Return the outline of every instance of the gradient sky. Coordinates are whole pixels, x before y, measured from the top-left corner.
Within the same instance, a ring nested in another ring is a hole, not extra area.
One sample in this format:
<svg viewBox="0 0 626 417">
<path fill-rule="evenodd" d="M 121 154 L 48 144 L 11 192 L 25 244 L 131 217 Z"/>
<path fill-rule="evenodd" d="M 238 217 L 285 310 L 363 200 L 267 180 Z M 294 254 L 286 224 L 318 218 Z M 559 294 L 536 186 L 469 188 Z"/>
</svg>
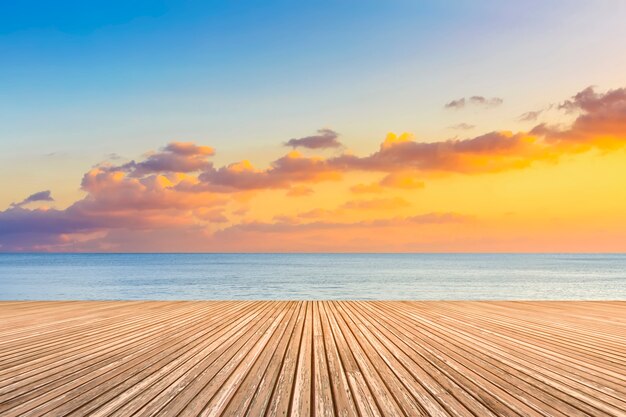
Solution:
<svg viewBox="0 0 626 417">
<path fill-rule="evenodd" d="M 626 3 L 613 1 L 315 1 L 110 1 L 19 1 L 0 4 L 0 176 L 0 251 L 259 251 L 580 252 L 626 252 Z"/>
</svg>

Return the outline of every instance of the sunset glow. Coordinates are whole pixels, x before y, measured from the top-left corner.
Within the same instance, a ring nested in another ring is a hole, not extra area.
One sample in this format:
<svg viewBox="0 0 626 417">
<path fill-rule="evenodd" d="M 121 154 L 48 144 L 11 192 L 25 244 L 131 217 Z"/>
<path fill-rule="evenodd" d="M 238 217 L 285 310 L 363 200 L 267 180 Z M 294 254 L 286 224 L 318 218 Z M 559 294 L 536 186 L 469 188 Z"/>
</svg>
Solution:
<svg viewBox="0 0 626 417">
<path fill-rule="evenodd" d="M 2 174 L 5 182 L 0 193 L 0 251 L 337 252 L 620 252 L 626 251 L 626 99 L 624 48 L 571 65 L 578 56 L 575 51 L 562 51 L 563 62 L 549 67 L 568 76 L 542 72 L 505 52 L 507 40 L 535 59 L 561 44 L 569 26 L 579 23 L 588 11 L 582 3 L 563 19 L 563 30 L 542 35 L 545 46 L 533 43 L 532 30 L 541 31 L 524 11 L 494 4 L 484 10 L 503 19 L 519 14 L 524 43 L 495 25 L 484 31 L 462 18 L 463 2 L 447 15 L 437 5 L 422 6 L 441 26 L 467 28 L 451 30 L 447 38 L 434 40 L 424 27 L 412 35 L 398 22 L 406 5 L 390 5 L 379 28 L 365 28 L 356 15 L 335 33 L 338 44 L 325 32 L 332 23 L 320 22 L 299 45 L 283 36 L 290 31 L 304 37 L 308 10 L 285 6 L 286 27 L 270 29 L 244 25 L 223 37 L 233 49 L 211 44 L 213 30 L 201 25 L 220 16 L 232 23 L 235 10 L 201 11 L 188 29 L 176 26 L 192 9 L 134 10 L 119 21 L 97 21 L 86 27 L 40 27 L 28 20 L 2 34 L 0 45 L 14 58 L 3 70 L 3 84 L 13 74 L 1 103 L 6 110 L 2 139 Z M 90 76 L 90 85 L 73 78 L 60 57 L 47 55 L 56 44 L 60 53 L 98 48 L 102 55 L 90 62 L 86 56 L 72 63 Z M 477 58 L 499 50 L 503 68 L 493 73 L 485 61 L 472 61 L 461 46 L 465 35 L 473 39 Z M 594 25 L 598 37 L 618 48 L 615 33 L 624 26 L 608 18 L 602 29 Z M 307 42 L 315 44 L 335 71 L 321 64 L 314 72 L 312 58 L 303 51 Z M 24 64 L 32 66 L 39 90 L 35 94 L 18 73 Z M 427 82 L 416 63 L 444 68 Z M 365 49 L 353 50 L 350 28 L 363 37 L 357 45 L 371 45 L 374 57 Z M 68 84 L 66 102 L 57 108 L 55 87 Z M 131 47 L 114 38 L 123 32 L 140 51 L 133 61 Z M 255 36 L 266 43 L 266 57 L 255 51 Z M 285 88 L 280 80 L 296 77 L 298 89 Z M 453 69 L 444 52 L 467 64 Z M 294 72 L 286 74 L 274 60 L 279 57 Z M 150 62 L 172 58 L 151 73 Z M 375 59 L 389 59 L 394 76 Z M 222 69 L 220 80 L 211 79 L 214 66 Z M 41 30 L 53 36 L 36 45 Z M 336 18 L 350 13 L 334 4 Z M 162 50 L 147 44 L 162 38 Z M 598 15 L 618 14 L 599 6 Z M 106 51 L 118 47 L 119 60 Z M 377 14 L 383 6 L 376 4 L 368 13 Z M 110 65 L 108 74 L 93 64 Z M 432 50 L 420 40 L 432 39 Z M 181 40 L 178 50 L 172 39 Z"/>
</svg>

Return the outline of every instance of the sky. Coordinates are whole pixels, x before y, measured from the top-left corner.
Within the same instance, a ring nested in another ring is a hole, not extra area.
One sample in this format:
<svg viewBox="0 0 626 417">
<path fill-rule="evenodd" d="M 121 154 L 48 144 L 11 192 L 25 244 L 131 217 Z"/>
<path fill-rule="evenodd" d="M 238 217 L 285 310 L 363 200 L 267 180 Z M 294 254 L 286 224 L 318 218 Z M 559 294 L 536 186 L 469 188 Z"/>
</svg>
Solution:
<svg viewBox="0 0 626 417">
<path fill-rule="evenodd" d="M 0 199 L 0 251 L 173 252 L 625 252 L 626 248 L 626 45 L 626 3 L 611 1 L 348 1 L 33 1 L 0 3 Z"/>
</svg>

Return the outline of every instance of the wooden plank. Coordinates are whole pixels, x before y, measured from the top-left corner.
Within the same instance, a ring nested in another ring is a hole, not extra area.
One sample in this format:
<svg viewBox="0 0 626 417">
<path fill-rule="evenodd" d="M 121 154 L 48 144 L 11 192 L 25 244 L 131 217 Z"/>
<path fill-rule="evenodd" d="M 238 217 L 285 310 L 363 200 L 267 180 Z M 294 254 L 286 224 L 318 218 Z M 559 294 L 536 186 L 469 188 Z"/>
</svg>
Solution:
<svg viewBox="0 0 626 417">
<path fill-rule="evenodd" d="M 336 414 L 341 417 L 358 415 L 357 408 L 346 375 L 345 369 L 342 363 L 335 338 L 330 324 L 326 307 L 326 302 L 320 302 L 320 320 L 325 348 L 327 355 L 328 372 L 331 379 L 331 387 L 333 391 L 333 401 Z"/>
<path fill-rule="evenodd" d="M 294 383 L 296 376 L 296 371 L 298 364 L 298 357 L 303 333 L 306 326 L 306 316 L 308 309 L 308 303 L 305 303 L 301 308 L 296 327 L 293 332 L 282 363 L 280 367 L 280 372 L 266 412 L 266 416 L 281 416 L 288 415 L 290 409 Z"/>
<path fill-rule="evenodd" d="M 296 327 L 300 312 L 303 311 L 304 302 L 297 302 L 293 309 L 293 313 L 279 335 L 280 340 L 268 343 L 269 349 L 264 349 L 261 356 L 253 368 L 248 374 L 245 379 L 237 388 L 237 392 L 229 402 L 228 408 L 224 410 L 223 414 L 228 416 L 259 415 L 263 415 L 267 407 L 277 380 L 280 366 L 283 362 L 285 353 L 290 340 Z"/>
<path fill-rule="evenodd" d="M 212 326 L 207 326 L 207 321 L 197 320 L 197 324 L 186 327 L 172 336 L 162 336 L 156 344 L 148 346 L 148 351 L 139 351 L 135 353 L 129 353 L 119 361 L 99 368 L 84 377 L 88 382 L 83 381 L 79 378 L 68 383 L 62 384 L 60 388 L 65 389 L 74 385 L 69 392 L 50 401 L 49 405 L 56 403 L 63 404 L 54 411 L 61 415 L 72 412 L 78 415 L 84 415 L 94 410 L 124 392 L 135 387 L 139 381 L 151 378 L 156 371 L 163 368 L 170 368 L 180 362 L 197 354 L 205 342 L 228 325 L 223 324 Z M 240 317 L 247 311 L 254 311 L 254 305 L 249 306 L 241 305 L 230 307 L 219 306 L 219 311 L 211 311 L 211 320 L 220 321 L 232 325 L 229 319 Z M 186 323 L 176 323 L 184 326 Z"/>
<path fill-rule="evenodd" d="M 9 406 L 18 401 L 23 403 L 11 411 L 15 412 L 24 412 L 26 404 L 33 407 L 40 403 L 46 398 L 54 398 L 48 405 L 63 400 L 71 403 L 72 398 L 86 391 L 91 387 L 98 387 L 106 385 L 111 378 L 125 369 L 131 369 L 136 372 L 140 372 L 143 366 L 147 366 L 154 354 L 161 354 L 172 347 L 180 349 L 181 338 L 186 336 L 188 342 L 193 341 L 198 334 L 193 330 L 201 330 L 196 326 L 187 326 L 197 319 L 197 315 L 188 314 L 184 319 L 177 321 L 177 325 L 186 326 L 184 331 L 175 333 L 165 330 L 158 326 L 154 326 L 155 331 L 148 337 L 138 337 L 133 344 L 120 349 L 114 356 L 108 357 L 96 356 L 92 360 L 80 362 L 75 366 L 65 368 L 73 371 L 71 373 L 61 372 L 48 376 L 44 384 L 38 381 L 38 385 L 26 386 L 11 393 L 17 395 L 21 391 L 26 393 L 4 403 Z M 216 313 L 213 309 L 199 309 L 199 313 Z M 220 316 L 215 314 L 215 319 L 219 320 Z M 80 401 L 84 401 L 83 397 Z"/>
<path fill-rule="evenodd" d="M 0 302 L 0 416 L 88 415 L 265 416 L 443 416 L 523 415 L 532 416 L 626 416 L 626 301 L 583 302 L 546 301 L 298 301 L 109 301 L 17 302 Z"/>
<path fill-rule="evenodd" d="M 366 382 L 372 392 L 374 399 L 384 415 L 395 416 L 405 415 L 406 409 L 402 407 L 411 408 L 412 404 L 402 401 L 398 403 L 397 393 L 404 399 L 406 392 L 393 392 L 385 382 L 389 383 L 393 383 L 398 381 L 391 380 L 385 381 L 384 377 L 388 369 L 380 364 L 379 360 L 367 348 L 363 348 L 350 324 L 342 315 L 338 310 L 338 303 L 331 303 L 330 307 L 347 342 L 347 349 L 350 349 L 353 354 L 358 367 Z M 399 391 L 402 389 L 398 386 L 395 386 Z M 419 412 L 419 410 L 415 409 L 413 411 Z"/>
<path fill-rule="evenodd" d="M 376 344 L 377 350 L 390 356 L 390 358 L 385 357 L 385 361 L 394 359 L 404 366 L 406 372 L 399 370 L 414 396 L 431 415 L 453 413 L 458 416 L 471 416 L 476 415 L 487 416 L 494 415 L 491 411 L 466 393 L 441 373 L 438 369 L 421 357 L 417 357 L 406 347 L 401 345 L 406 343 L 392 331 L 393 327 L 382 325 L 382 320 L 378 320 L 375 316 L 369 316 L 369 312 L 356 303 L 347 306 L 355 319 L 363 323 L 366 327 L 361 327 L 369 340 Z M 460 401 L 451 392 L 461 397 Z M 439 405 L 446 410 L 440 410 Z"/>
<path fill-rule="evenodd" d="M 204 342 L 193 355 L 188 355 L 183 358 L 177 358 L 162 368 L 158 369 L 149 377 L 136 384 L 125 392 L 91 414 L 95 416 L 114 415 L 131 415 L 152 402 L 169 401 L 174 398 L 178 401 L 170 403 L 170 408 L 178 407 L 179 403 L 183 406 L 197 394 L 196 390 L 207 375 L 217 373 L 221 367 L 254 333 L 257 322 L 265 322 L 265 317 L 275 312 L 278 306 L 271 304 L 266 304 L 264 308 L 260 309 L 252 316 L 248 317 L 244 320 L 235 319 L 234 325 L 225 329 L 212 338 Z M 212 368 L 208 365 L 216 363 Z M 118 401 L 121 396 L 122 400 Z"/>
<path fill-rule="evenodd" d="M 326 417 L 335 417 L 335 410 L 330 378 L 323 332 L 322 328 L 319 301 L 313 302 L 313 370 L 313 388 L 312 397 L 315 416 Z"/>
<path fill-rule="evenodd" d="M 324 302 L 332 336 L 337 347 L 337 352 L 348 382 L 356 408 L 361 416 L 382 416 L 381 411 L 372 392 L 359 368 L 356 358 L 341 328 L 337 323 L 337 319 L 332 308 L 333 302 Z"/>
</svg>

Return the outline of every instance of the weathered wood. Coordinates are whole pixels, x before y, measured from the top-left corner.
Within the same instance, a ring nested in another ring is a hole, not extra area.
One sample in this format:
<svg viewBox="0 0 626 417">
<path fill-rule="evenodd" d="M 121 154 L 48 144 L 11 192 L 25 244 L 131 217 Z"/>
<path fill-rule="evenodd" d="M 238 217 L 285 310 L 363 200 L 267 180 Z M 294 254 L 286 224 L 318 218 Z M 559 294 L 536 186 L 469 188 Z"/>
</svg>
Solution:
<svg viewBox="0 0 626 417">
<path fill-rule="evenodd" d="M 626 416 L 626 302 L 554 302 L 532 301 L 517 302 L 321 301 L 300 302 L 280 301 L 73 302 L 0 302 L 0 416 L 130 415 L 223 416 L 420 416 L 516 416 Z"/>
</svg>

